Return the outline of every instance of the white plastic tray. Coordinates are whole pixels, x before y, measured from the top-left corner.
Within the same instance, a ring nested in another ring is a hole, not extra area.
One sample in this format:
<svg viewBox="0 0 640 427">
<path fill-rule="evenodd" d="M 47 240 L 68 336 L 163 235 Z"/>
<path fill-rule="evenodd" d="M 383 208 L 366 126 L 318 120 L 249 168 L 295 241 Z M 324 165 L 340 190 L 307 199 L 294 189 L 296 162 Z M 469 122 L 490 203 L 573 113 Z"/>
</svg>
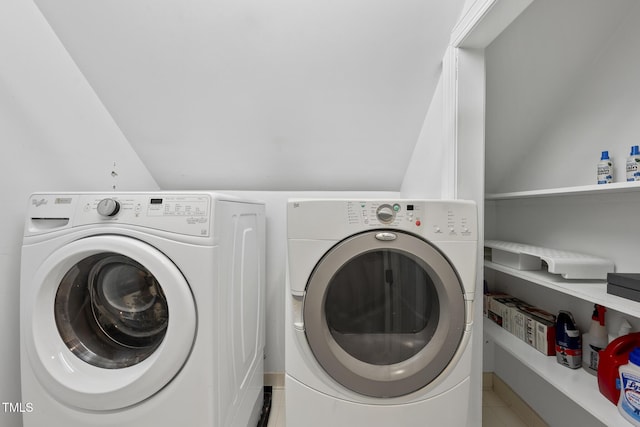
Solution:
<svg viewBox="0 0 640 427">
<path fill-rule="evenodd" d="M 492 249 L 492 262 L 520 270 L 541 270 L 543 260 L 548 266 L 548 272 L 561 275 L 564 279 L 589 279 L 606 280 L 607 273 L 614 272 L 615 266 L 611 260 L 574 252 L 538 247 L 524 244 L 492 240 L 487 240 L 483 245 Z"/>
</svg>

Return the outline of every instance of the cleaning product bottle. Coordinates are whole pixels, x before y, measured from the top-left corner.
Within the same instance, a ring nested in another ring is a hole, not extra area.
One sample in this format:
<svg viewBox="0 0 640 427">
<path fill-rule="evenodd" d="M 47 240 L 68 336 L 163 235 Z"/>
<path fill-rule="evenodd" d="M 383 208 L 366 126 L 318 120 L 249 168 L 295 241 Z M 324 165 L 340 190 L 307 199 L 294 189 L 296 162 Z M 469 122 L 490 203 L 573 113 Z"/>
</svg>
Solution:
<svg viewBox="0 0 640 427">
<path fill-rule="evenodd" d="M 613 163 L 609 156 L 608 151 L 602 151 L 600 160 L 597 165 L 597 184 L 607 184 L 613 182 Z"/>
<path fill-rule="evenodd" d="M 626 180 L 629 182 L 640 181 L 640 171 L 639 167 L 640 161 L 640 149 L 638 145 L 636 145 L 631 147 L 631 151 L 630 155 L 627 159 L 626 164 Z"/>
<path fill-rule="evenodd" d="M 608 342 L 610 343 L 616 339 L 616 338 L 627 335 L 631 332 L 632 327 L 628 320 L 622 317 L 622 321 L 618 330 L 617 334 L 611 333 L 608 336 Z"/>
<path fill-rule="evenodd" d="M 619 336 L 607 345 L 607 346 L 599 355 L 598 369 L 597 373 L 598 387 L 601 393 L 605 397 L 616 406 L 620 398 L 619 375 L 619 368 L 629 362 L 629 355 L 633 349 L 640 346 L 640 332 L 637 332 Z"/>
<path fill-rule="evenodd" d="M 636 347 L 631 352 L 629 356 L 629 362 L 625 365 L 619 366 L 620 384 L 620 397 L 618 403 L 618 410 L 625 419 L 635 426 L 640 426 L 640 347 Z"/>
<path fill-rule="evenodd" d="M 582 356 L 582 351 L 580 330 L 577 327 L 571 313 L 567 311 L 560 311 L 556 320 L 556 354 L 557 362 L 572 369 L 576 369 L 581 366 Z"/>
<path fill-rule="evenodd" d="M 582 335 L 582 365 L 587 371 L 595 375 L 597 373 L 599 356 L 599 352 L 607 346 L 608 342 L 608 336 L 605 324 L 605 315 L 606 307 L 596 304 L 595 304 L 590 328 L 588 333 Z"/>
</svg>

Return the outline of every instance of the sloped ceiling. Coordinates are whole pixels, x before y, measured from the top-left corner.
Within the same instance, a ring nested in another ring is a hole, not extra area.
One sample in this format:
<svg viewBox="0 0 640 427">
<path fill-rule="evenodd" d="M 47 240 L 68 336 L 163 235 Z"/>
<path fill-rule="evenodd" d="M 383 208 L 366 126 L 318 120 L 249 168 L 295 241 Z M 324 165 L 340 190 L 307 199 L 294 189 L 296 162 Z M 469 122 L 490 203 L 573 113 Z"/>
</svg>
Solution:
<svg viewBox="0 0 640 427">
<path fill-rule="evenodd" d="M 438 78 L 449 35 L 461 11 L 464 0 L 269 0 L 119 0 L 97 1 L 75 0 L 34 0 L 134 149 L 163 189 L 340 190 L 399 190 Z"/>
</svg>

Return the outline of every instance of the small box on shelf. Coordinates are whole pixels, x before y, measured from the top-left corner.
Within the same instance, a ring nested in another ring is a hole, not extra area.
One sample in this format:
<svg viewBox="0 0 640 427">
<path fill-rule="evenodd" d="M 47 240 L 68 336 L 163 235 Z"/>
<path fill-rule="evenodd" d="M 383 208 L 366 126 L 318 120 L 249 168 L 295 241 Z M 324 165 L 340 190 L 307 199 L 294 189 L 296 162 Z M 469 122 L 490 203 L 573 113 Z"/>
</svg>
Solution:
<svg viewBox="0 0 640 427">
<path fill-rule="evenodd" d="M 519 339 L 547 356 L 555 356 L 555 316 L 552 314 L 531 305 L 519 299 L 503 293 L 485 294 L 485 316 Z"/>
<path fill-rule="evenodd" d="M 640 302 L 640 273 L 609 273 L 607 276 L 607 293 L 631 300 Z"/>
</svg>

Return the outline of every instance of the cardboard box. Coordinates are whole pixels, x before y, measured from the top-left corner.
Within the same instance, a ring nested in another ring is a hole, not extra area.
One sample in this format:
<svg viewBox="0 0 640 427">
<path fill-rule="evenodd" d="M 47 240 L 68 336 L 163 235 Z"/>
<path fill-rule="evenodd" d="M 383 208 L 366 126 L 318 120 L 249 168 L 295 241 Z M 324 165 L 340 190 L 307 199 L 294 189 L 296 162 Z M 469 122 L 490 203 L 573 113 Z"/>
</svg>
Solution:
<svg viewBox="0 0 640 427">
<path fill-rule="evenodd" d="M 489 297 L 488 310 L 488 317 L 511 333 L 518 328 L 517 310 L 519 306 L 524 306 L 528 305 L 524 301 L 506 294 L 496 294 Z"/>
<path fill-rule="evenodd" d="M 556 330 L 555 323 L 547 321 L 543 319 L 536 319 L 535 322 L 536 333 L 535 344 L 535 348 L 539 351 L 548 356 L 552 356 L 556 354 L 555 346 Z"/>
<path fill-rule="evenodd" d="M 509 297 L 509 295 L 502 293 L 492 293 L 488 292 L 484 294 L 483 305 L 483 313 L 485 317 L 489 317 L 490 305 L 493 298 L 500 297 Z"/>
<path fill-rule="evenodd" d="M 502 326 L 502 315 L 499 313 L 497 313 L 497 307 L 493 301 L 495 298 L 504 297 L 509 297 L 509 295 L 502 293 L 488 293 L 484 295 L 484 312 L 485 316 L 500 326 Z"/>
<path fill-rule="evenodd" d="M 536 347 L 537 337 L 537 323 L 534 318 L 525 315 L 526 319 L 525 334 L 524 341 L 532 347 Z"/>
<path fill-rule="evenodd" d="M 512 317 L 511 308 L 516 306 L 518 299 L 510 296 L 496 296 L 491 299 L 489 309 L 498 324 L 511 333 L 513 331 L 512 322 Z"/>
<path fill-rule="evenodd" d="M 524 340 L 539 351 L 546 355 L 550 356 L 555 355 L 555 315 L 533 306 L 523 307 L 522 311 L 526 318 L 527 328 Z"/>
<path fill-rule="evenodd" d="M 511 311 L 511 316 L 512 334 L 521 340 L 526 342 L 527 315 L 518 307 L 513 307 Z"/>
<path fill-rule="evenodd" d="M 533 306 L 519 299 L 506 294 L 498 293 L 485 295 L 485 305 L 487 317 L 521 340 L 547 356 L 551 356 L 555 355 L 555 315 Z"/>
</svg>

